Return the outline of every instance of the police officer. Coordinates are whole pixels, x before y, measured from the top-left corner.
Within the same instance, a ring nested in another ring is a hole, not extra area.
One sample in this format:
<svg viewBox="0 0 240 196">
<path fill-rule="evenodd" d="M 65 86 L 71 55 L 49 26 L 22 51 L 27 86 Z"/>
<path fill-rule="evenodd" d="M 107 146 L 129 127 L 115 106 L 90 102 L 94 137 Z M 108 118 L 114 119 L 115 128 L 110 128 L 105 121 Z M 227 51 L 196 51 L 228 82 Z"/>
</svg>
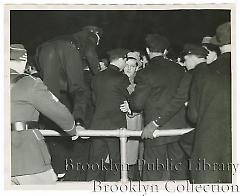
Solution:
<svg viewBox="0 0 240 196">
<path fill-rule="evenodd" d="M 55 123 L 70 136 L 76 136 L 76 131 L 74 119 L 69 111 L 48 89 L 40 79 L 24 73 L 27 57 L 25 47 L 21 44 L 12 44 L 10 48 L 10 64 L 11 94 L 11 178 L 12 184 L 54 184 L 57 179 L 56 175 L 51 166 L 51 158 L 41 133 L 38 129 L 38 124 L 39 112 L 40 112 Z"/>
<path fill-rule="evenodd" d="M 71 35 L 60 36 L 51 40 L 45 42 L 38 47 L 36 53 L 36 65 L 39 72 L 44 82 L 48 87 L 61 102 L 68 107 L 68 108 L 73 114 L 75 119 L 84 127 L 85 115 L 87 108 L 87 104 L 89 100 L 90 94 L 89 90 L 85 84 L 83 71 L 87 64 L 94 76 L 98 71 L 99 63 L 97 54 L 95 49 L 99 42 L 101 34 L 101 29 L 97 27 L 93 26 L 85 26 L 82 31 L 75 33 Z"/>
<path fill-rule="evenodd" d="M 91 94 L 84 77 L 84 69 L 87 64 L 94 76 L 98 71 L 99 63 L 97 54 L 95 49 L 99 43 L 102 32 L 102 30 L 95 26 L 86 26 L 80 31 L 71 35 L 64 35 L 45 42 L 37 48 L 36 55 L 36 61 L 39 73 L 43 80 L 43 81 L 49 89 L 72 113 L 77 124 L 87 128 L 88 120 L 88 110 L 87 110 L 90 100 Z M 51 137 L 46 139 L 52 158 L 52 164 L 55 171 L 59 174 L 66 174 L 64 180 L 84 180 L 83 174 L 77 173 L 81 175 L 76 175 L 76 172 L 72 173 L 70 171 L 66 172 L 64 162 L 66 158 L 77 159 L 80 157 L 87 157 L 86 153 L 90 143 L 77 140 L 76 142 L 69 141 L 58 138 Z M 55 124 L 45 119 L 40 117 L 40 122 L 43 127 L 49 129 L 59 129 Z M 87 160 L 81 160 L 84 164 Z"/>
</svg>

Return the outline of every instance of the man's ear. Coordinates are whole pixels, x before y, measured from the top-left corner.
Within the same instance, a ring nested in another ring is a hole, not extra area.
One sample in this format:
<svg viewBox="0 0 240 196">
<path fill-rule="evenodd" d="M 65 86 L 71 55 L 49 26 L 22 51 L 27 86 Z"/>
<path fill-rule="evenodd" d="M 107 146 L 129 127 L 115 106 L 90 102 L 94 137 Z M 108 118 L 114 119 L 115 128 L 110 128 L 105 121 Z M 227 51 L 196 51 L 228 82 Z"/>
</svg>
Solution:
<svg viewBox="0 0 240 196">
<path fill-rule="evenodd" d="M 149 55 L 150 53 L 150 51 L 148 47 L 146 49 L 147 54 Z"/>
<path fill-rule="evenodd" d="M 169 54 L 168 53 L 168 50 L 166 48 L 163 53 L 165 55 Z"/>
<path fill-rule="evenodd" d="M 97 37 L 97 41 L 96 45 L 99 45 L 100 37 L 97 31 L 95 34 Z"/>
</svg>

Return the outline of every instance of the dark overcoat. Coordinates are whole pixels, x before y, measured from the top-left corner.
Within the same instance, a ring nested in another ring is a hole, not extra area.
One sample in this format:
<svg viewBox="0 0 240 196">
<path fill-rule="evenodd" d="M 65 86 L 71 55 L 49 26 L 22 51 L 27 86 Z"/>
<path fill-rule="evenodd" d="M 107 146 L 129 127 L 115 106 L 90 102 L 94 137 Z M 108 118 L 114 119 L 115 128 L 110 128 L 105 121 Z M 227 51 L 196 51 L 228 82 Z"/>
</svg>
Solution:
<svg viewBox="0 0 240 196">
<path fill-rule="evenodd" d="M 73 114 L 76 119 L 81 119 L 83 122 L 85 119 L 85 115 L 87 108 L 87 104 L 90 97 L 90 93 L 85 83 L 83 70 L 87 64 L 95 75 L 98 71 L 98 57 L 95 50 L 96 44 L 94 40 L 92 40 L 90 35 L 86 32 L 80 32 L 73 35 L 66 36 L 62 36 L 45 42 L 38 47 L 36 53 L 36 61 L 39 72 L 44 82 L 48 87 L 59 99 L 62 103 L 66 105 Z"/>
<path fill-rule="evenodd" d="M 228 168 L 221 169 L 223 165 L 227 166 L 227 164 L 232 162 L 231 129 L 231 57 L 230 53 L 225 53 L 218 58 L 214 63 L 209 66 L 209 72 L 207 78 L 204 80 L 194 80 L 191 89 L 188 116 L 196 125 L 193 151 L 191 157 L 192 168 L 191 169 L 192 181 L 195 183 L 208 183 L 231 182 L 231 169 L 226 169 Z M 203 168 L 204 162 L 211 165 L 209 167 Z M 219 165 L 214 170 L 214 164 Z M 200 164 L 200 168 L 198 167 L 198 163 Z"/>
</svg>

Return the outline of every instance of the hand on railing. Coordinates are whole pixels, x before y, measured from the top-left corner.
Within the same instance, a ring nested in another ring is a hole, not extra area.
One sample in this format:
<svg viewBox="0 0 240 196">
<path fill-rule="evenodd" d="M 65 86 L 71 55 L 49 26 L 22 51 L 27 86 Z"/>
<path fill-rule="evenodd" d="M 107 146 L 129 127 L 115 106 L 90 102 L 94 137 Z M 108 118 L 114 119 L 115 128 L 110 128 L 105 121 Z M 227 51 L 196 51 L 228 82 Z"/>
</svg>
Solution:
<svg viewBox="0 0 240 196">
<path fill-rule="evenodd" d="M 79 125 L 77 125 L 78 129 L 81 130 L 87 130 L 85 128 Z M 73 136 L 72 138 L 72 142 L 73 141 L 77 140 L 79 136 L 75 135 L 77 136 Z M 91 137 L 89 137 L 80 137 L 83 139 L 87 139 Z"/>
<path fill-rule="evenodd" d="M 141 137 L 143 139 L 152 139 L 154 138 L 153 134 L 154 132 L 158 127 L 152 120 L 150 123 L 145 126 L 142 132 Z"/>
</svg>

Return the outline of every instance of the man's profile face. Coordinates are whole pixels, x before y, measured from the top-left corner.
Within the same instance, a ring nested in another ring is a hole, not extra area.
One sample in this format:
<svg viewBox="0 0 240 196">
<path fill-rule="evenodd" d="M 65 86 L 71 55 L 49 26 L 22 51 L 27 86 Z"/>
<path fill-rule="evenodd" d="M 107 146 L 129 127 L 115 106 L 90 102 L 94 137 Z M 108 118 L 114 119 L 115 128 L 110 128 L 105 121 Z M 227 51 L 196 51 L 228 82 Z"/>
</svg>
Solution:
<svg viewBox="0 0 240 196">
<path fill-rule="evenodd" d="M 184 65 L 187 69 L 188 70 L 194 69 L 196 66 L 196 58 L 198 58 L 194 55 L 190 54 L 189 55 L 185 55 L 184 58 L 185 62 L 184 60 Z"/>
<path fill-rule="evenodd" d="M 95 32 L 95 34 L 97 38 L 96 45 L 99 45 L 100 39 L 100 37 L 99 32 Z"/>
<path fill-rule="evenodd" d="M 118 61 L 119 63 L 119 67 L 121 71 L 126 67 L 126 58 L 119 58 Z"/>
</svg>

